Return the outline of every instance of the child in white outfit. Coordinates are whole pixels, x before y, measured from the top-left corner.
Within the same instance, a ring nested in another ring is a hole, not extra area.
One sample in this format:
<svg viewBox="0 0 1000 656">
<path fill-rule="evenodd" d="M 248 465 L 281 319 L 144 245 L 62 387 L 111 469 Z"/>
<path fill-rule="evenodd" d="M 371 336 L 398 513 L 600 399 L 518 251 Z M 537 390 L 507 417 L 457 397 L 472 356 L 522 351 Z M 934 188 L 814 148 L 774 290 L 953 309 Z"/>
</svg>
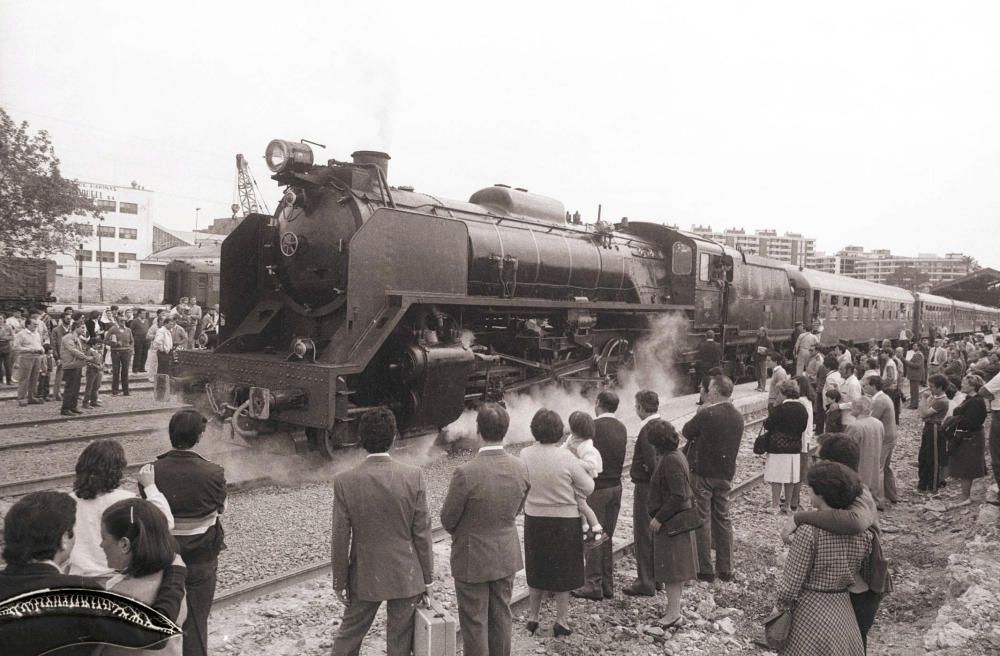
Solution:
<svg viewBox="0 0 1000 656">
<path fill-rule="evenodd" d="M 586 412 L 576 411 L 569 416 L 570 435 L 563 446 L 571 451 L 575 456 L 581 460 L 589 475 L 594 478 L 603 470 L 603 463 L 600 453 L 593 444 L 593 436 L 595 431 L 593 419 Z M 578 495 L 577 500 L 581 518 L 583 532 L 595 540 L 601 539 L 603 530 L 594 512 L 587 503 L 586 495 Z"/>
</svg>

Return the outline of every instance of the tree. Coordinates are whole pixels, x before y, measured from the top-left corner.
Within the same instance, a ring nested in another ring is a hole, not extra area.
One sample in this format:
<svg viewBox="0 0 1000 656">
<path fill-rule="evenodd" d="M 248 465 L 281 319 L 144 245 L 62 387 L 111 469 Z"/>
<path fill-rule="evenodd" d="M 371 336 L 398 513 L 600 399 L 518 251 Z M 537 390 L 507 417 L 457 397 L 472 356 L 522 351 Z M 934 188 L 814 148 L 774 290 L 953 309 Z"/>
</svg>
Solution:
<svg viewBox="0 0 1000 656">
<path fill-rule="evenodd" d="M 0 255 L 40 256 L 70 250 L 77 241 L 79 232 L 71 216 L 99 216 L 90 200 L 84 196 L 75 182 L 61 177 L 59 163 L 47 131 L 41 130 L 35 135 L 29 134 L 27 121 L 18 125 L 4 109 L 0 107 L 0 236 Z"/>
<path fill-rule="evenodd" d="M 930 282 L 931 278 L 929 274 L 923 272 L 912 266 L 899 266 L 891 273 L 886 276 L 885 283 L 887 285 L 899 287 L 911 291 L 917 291 L 920 286 Z"/>
</svg>

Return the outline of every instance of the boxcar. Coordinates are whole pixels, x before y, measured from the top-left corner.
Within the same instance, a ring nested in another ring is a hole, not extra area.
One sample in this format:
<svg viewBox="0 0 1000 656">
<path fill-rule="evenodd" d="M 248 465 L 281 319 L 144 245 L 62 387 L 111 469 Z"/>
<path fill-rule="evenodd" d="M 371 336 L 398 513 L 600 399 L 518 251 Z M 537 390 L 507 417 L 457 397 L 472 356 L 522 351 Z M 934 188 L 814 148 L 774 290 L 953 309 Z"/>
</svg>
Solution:
<svg viewBox="0 0 1000 656">
<path fill-rule="evenodd" d="M 220 269 L 218 259 L 186 259 L 170 261 L 165 268 L 164 281 L 164 302 L 170 305 L 176 305 L 181 297 L 197 297 L 199 305 L 203 307 L 210 307 L 219 303 L 219 291 Z"/>
<path fill-rule="evenodd" d="M 56 274 L 56 263 L 52 260 L 40 258 L 0 257 L 0 310 L 5 311 L 22 308 L 29 309 L 42 305 L 47 305 L 55 301 L 54 293 Z"/>
</svg>

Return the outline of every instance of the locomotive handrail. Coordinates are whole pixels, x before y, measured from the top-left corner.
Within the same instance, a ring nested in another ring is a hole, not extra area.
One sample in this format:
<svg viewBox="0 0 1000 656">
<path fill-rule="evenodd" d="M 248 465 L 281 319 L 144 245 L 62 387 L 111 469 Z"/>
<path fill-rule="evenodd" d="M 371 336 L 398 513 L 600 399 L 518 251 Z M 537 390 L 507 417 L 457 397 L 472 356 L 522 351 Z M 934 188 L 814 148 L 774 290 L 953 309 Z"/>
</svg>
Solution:
<svg viewBox="0 0 1000 656">
<path fill-rule="evenodd" d="M 486 296 L 473 296 L 453 294 L 420 292 L 416 291 L 388 289 L 386 295 L 399 301 L 404 304 L 421 304 L 438 303 L 454 305 L 469 305 L 535 308 L 556 308 L 631 311 L 647 313 L 687 311 L 693 311 L 696 306 L 683 304 L 669 304 L 655 305 L 640 303 L 605 301 L 597 301 L 585 303 L 578 301 L 535 298 L 505 298 Z"/>
</svg>

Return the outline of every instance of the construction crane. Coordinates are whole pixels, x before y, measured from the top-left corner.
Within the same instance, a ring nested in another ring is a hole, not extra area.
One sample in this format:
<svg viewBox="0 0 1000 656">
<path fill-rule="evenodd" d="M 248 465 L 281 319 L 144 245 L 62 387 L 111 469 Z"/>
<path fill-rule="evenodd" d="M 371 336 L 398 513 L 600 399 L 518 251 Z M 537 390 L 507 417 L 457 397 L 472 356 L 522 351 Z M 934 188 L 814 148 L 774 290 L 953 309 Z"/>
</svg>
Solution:
<svg viewBox="0 0 1000 656">
<path fill-rule="evenodd" d="M 241 154 L 236 154 L 236 182 L 234 194 L 234 201 L 231 207 L 234 219 L 244 217 L 251 213 L 261 213 L 270 214 L 255 179 L 250 171 L 246 158 Z"/>
</svg>

